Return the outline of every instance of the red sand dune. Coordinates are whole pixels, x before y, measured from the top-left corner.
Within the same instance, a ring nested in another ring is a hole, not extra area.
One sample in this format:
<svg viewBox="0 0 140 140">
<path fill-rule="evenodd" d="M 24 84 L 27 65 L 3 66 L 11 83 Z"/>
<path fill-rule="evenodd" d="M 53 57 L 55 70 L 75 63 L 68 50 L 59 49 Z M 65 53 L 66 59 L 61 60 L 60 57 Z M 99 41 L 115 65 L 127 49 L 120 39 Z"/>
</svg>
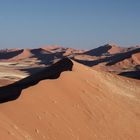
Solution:
<svg viewBox="0 0 140 140">
<path fill-rule="evenodd" d="M 19 98 L 11 102 L 8 102 L 0 105 L 0 131 L 1 139 L 6 140 L 24 139 L 31 140 L 44 140 L 42 139 L 51 140 L 139 140 L 140 138 L 140 82 L 136 80 L 125 78 L 111 74 L 90 69 L 90 68 L 77 63 L 73 61 L 74 65 L 71 71 L 66 71 L 62 73 L 58 79 L 48 79 L 41 81 L 37 84 L 33 86 L 27 88 L 23 90 Z"/>
<path fill-rule="evenodd" d="M 136 65 L 140 65 L 140 50 L 138 47 L 138 52 L 134 53 L 133 50 L 131 54 L 131 51 L 125 52 L 123 55 L 124 59 L 120 59 L 120 61 L 118 57 L 118 59 L 119 60 L 112 64 L 118 66 L 121 68 L 128 68 L 128 70 L 136 66 Z M 129 52 L 129 56 L 128 54 Z M 113 62 L 113 59 L 112 60 Z"/>
<path fill-rule="evenodd" d="M 40 48 L 32 49 L 10 49 L 0 50 L 0 61 L 9 61 L 7 62 L 14 61 L 18 61 L 20 64 L 20 59 L 26 67 L 27 66 L 31 64 L 36 65 L 36 67 L 41 65 L 43 66 L 47 65 L 51 65 L 52 63 L 56 62 L 60 59 L 66 57 L 68 57 L 78 62 L 96 69 L 100 69 L 106 71 L 110 71 L 118 74 L 122 72 L 134 70 L 135 72 L 135 67 L 140 64 L 140 46 L 131 47 L 127 48 L 122 48 L 117 45 L 111 44 L 107 44 L 100 47 L 87 51 L 82 50 L 78 50 L 71 48 L 65 48 L 61 46 L 57 45 L 44 46 Z"/>
<path fill-rule="evenodd" d="M 113 44 L 109 44 L 111 47 L 111 49 L 107 51 L 111 54 L 113 54 L 123 52 L 121 51 L 125 50 L 117 45 Z"/>
<path fill-rule="evenodd" d="M 11 60 L 21 60 L 27 58 L 29 58 L 33 56 L 33 54 L 32 54 L 30 49 L 26 48 L 27 49 L 23 49 L 21 53 L 18 55 L 12 58 Z"/>
<path fill-rule="evenodd" d="M 85 54 L 93 56 L 100 56 L 106 54 L 114 54 L 122 52 L 124 49 L 116 45 L 112 44 L 107 44 L 102 46 L 101 46 L 97 48 L 90 50 L 86 52 L 85 53 Z"/>
<path fill-rule="evenodd" d="M 3 60 L 8 60 L 13 58 L 22 53 L 22 50 L 20 49 L 7 49 L 3 50 L 0 50 L 0 58 L 1 62 Z"/>
</svg>

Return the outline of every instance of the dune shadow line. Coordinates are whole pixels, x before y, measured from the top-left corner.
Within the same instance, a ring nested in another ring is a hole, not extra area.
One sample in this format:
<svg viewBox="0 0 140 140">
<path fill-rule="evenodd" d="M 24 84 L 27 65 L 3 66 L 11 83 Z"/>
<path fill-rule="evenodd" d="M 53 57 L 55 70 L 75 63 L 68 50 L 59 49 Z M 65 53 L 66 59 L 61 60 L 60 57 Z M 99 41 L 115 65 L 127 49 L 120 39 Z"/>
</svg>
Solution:
<svg viewBox="0 0 140 140">
<path fill-rule="evenodd" d="M 126 52 L 117 53 L 113 55 L 103 58 L 95 60 L 89 60 L 91 61 L 85 60 L 79 60 L 75 58 L 72 59 L 76 61 L 78 62 L 91 67 L 97 65 L 101 63 L 106 63 L 106 66 L 111 66 L 115 64 L 131 57 L 132 57 L 132 55 L 140 52 L 140 48 L 136 48 L 136 49 Z"/>
<path fill-rule="evenodd" d="M 68 58 L 64 58 L 62 59 L 56 63 L 49 67 L 47 67 L 36 73 L 12 84 L 6 86 L 0 87 L 0 103 L 4 103 L 10 101 L 15 100 L 20 96 L 23 89 L 27 88 L 36 84 L 40 81 L 46 79 L 57 79 L 63 71 L 71 71 L 73 66 L 73 62 L 69 59 Z"/>
<path fill-rule="evenodd" d="M 140 70 L 136 70 L 138 71 L 129 71 L 120 73 L 119 75 L 124 76 L 126 77 L 135 79 L 140 80 Z"/>
<path fill-rule="evenodd" d="M 15 50 L 17 51 L 5 52 L 0 52 L 0 59 L 9 59 L 14 57 L 22 53 L 24 51 L 22 50 Z"/>
</svg>

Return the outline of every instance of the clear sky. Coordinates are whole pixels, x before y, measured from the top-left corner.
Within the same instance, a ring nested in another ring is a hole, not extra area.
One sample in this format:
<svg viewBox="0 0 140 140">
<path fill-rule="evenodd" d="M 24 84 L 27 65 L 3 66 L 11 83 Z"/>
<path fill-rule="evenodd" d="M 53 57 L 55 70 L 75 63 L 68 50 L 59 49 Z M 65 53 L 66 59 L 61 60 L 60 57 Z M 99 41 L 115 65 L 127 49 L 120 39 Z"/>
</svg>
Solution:
<svg viewBox="0 0 140 140">
<path fill-rule="evenodd" d="M 18 47 L 22 48 L 37 47 L 47 44 L 55 44 L 62 45 L 66 47 L 81 48 L 85 48 L 85 49 L 97 47 L 104 44 L 109 43 L 115 43 L 123 46 L 140 44 L 140 0 L 0 0 L 0 48 L 13 48 Z"/>
</svg>

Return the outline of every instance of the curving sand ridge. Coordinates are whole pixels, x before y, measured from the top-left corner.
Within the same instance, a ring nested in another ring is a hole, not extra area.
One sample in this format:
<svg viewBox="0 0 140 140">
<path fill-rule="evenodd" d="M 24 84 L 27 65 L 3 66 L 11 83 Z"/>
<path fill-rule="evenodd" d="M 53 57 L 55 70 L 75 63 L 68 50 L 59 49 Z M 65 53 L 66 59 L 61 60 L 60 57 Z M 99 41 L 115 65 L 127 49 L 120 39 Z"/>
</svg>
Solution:
<svg viewBox="0 0 140 140">
<path fill-rule="evenodd" d="M 122 52 L 124 49 L 118 46 L 119 45 L 111 44 L 107 44 L 99 47 L 85 52 L 84 54 L 92 56 L 99 56 L 103 55 L 107 53 L 108 54 L 116 54 Z"/>
<path fill-rule="evenodd" d="M 12 60 L 18 60 L 28 58 L 34 55 L 32 54 L 30 49 L 26 48 L 27 49 L 23 49 L 21 53 L 18 55 L 12 58 Z"/>
<path fill-rule="evenodd" d="M 18 139 L 29 140 L 44 140 L 42 139 L 51 140 L 139 140 L 140 138 L 140 82 L 136 80 L 132 80 L 100 71 L 96 71 L 75 62 L 73 62 L 74 64 L 72 71 L 66 71 L 62 73 L 58 79 L 49 80 L 44 80 L 33 86 L 27 88 L 22 91 L 21 96 L 17 100 L 10 102 L 5 103 L 0 105 L 0 131 L 1 139 L 14 140 Z"/>
<path fill-rule="evenodd" d="M 110 50 L 107 51 L 111 54 L 119 53 L 123 51 L 124 49 L 115 44 L 108 44 L 108 46 L 111 46 Z"/>
</svg>

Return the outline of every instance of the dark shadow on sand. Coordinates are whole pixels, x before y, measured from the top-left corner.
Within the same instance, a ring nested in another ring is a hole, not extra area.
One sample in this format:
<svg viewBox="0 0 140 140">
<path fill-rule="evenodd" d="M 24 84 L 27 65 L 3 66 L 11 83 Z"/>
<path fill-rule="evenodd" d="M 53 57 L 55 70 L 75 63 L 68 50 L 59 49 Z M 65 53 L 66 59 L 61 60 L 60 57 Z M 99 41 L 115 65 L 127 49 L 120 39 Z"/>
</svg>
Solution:
<svg viewBox="0 0 140 140">
<path fill-rule="evenodd" d="M 123 72 L 119 74 L 119 75 L 127 77 L 136 79 L 140 80 L 140 70 L 138 71 L 133 71 Z"/>
<path fill-rule="evenodd" d="M 31 53 L 34 55 L 32 56 L 36 58 L 41 61 L 39 63 L 39 64 L 43 64 L 48 65 L 52 64 L 53 60 L 56 58 L 62 58 L 60 59 L 65 58 L 63 56 L 63 52 L 49 53 L 44 50 L 40 48 L 36 49 L 31 50 Z"/>
<path fill-rule="evenodd" d="M 63 58 L 65 59 L 62 59 L 56 63 L 49 67 L 47 67 L 36 73 L 28 77 L 14 83 L 7 86 L 1 87 L 0 88 L 0 103 L 2 103 L 14 100 L 18 98 L 21 94 L 21 91 L 26 88 L 27 88 L 36 84 L 40 81 L 46 79 L 56 79 L 60 76 L 61 72 L 66 71 L 71 71 L 73 66 L 73 62 L 69 59 L 67 58 Z"/>
<path fill-rule="evenodd" d="M 105 62 L 107 66 L 110 66 L 122 61 L 126 59 L 131 57 L 133 54 L 138 53 L 140 52 L 140 48 L 136 48 L 136 49 L 128 51 L 129 52 L 124 52 L 115 54 L 110 56 L 104 57 L 106 58 L 101 58 L 97 60 L 89 60 L 91 61 L 83 60 L 79 60 L 74 58 L 72 59 L 78 62 L 91 67 L 101 63 L 104 63 Z"/>
<path fill-rule="evenodd" d="M 22 53 L 24 51 L 22 50 L 15 50 L 17 51 L 5 52 L 0 52 L 0 59 L 9 59 L 14 57 Z"/>
<path fill-rule="evenodd" d="M 107 53 L 112 47 L 113 46 L 111 46 L 107 44 L 108 45 L 98 47 L 98 48 L 93 49 L 86 52 L 84 54 L 92 56 L 100 56 Z"/>
</svg>

